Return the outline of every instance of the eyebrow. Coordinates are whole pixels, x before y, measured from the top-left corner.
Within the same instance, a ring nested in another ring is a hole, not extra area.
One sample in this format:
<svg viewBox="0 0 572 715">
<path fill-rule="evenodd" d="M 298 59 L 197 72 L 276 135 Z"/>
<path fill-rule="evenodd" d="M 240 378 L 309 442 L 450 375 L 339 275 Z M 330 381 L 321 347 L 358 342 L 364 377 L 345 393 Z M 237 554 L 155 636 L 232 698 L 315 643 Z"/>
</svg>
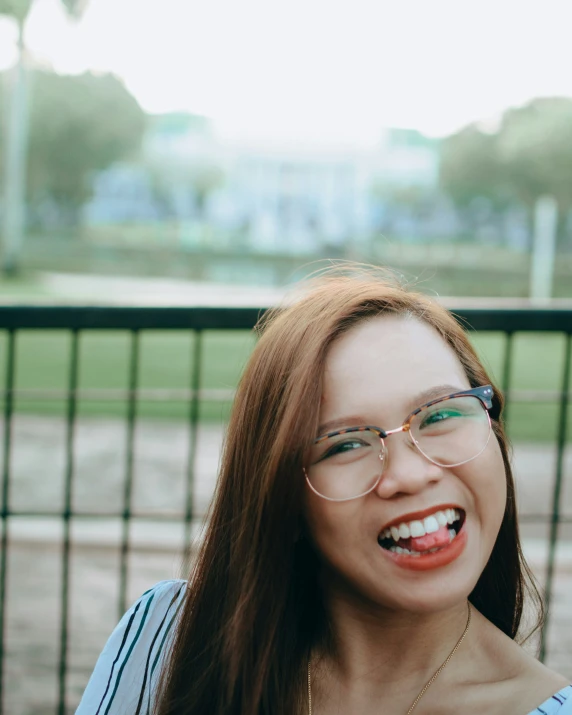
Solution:
<svg viewBox="0 0 572 715">
<path fill-rule="evenodd" d="M 442 384 L 431 387 L 419 393 L 408 402 L 408 410 L 407 415 L 417 408 L 435 399 L 459 392 L 469 388 L 447 384 Z M 318 430 L 318 436 L 346 427 L 369 424 L 367 420 L 362 416 L 358 415 L 348 415 L 323 423 Z"/>
</svg>

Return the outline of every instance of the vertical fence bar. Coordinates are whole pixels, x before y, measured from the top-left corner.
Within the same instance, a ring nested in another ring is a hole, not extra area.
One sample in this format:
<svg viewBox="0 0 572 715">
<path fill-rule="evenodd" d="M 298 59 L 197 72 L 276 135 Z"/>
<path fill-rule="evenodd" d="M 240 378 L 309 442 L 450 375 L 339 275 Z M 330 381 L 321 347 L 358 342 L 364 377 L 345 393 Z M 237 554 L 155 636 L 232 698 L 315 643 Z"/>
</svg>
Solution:
<svg viewBox="0 0 572 715">
<path fill-rule="evenodd" d="M 196 460 L 199 413 L 199 391 L 201 386 L 202 362 L 202 330 L 196 330 L 192 354 L 191 389 L 191 399 L 189 407 L 189 446 L 187 470 L 185 523 L 184 542 L 184 562 L 186 568 L 190 555 L 192 536 L 192 524 L 194 508 L 194 491 Z"/>
<path fill-rule="evenodd" d="M 130 527 L 132 500 L 134 465 L 134 444 L 139 366 L 139 330 L 134 328 L 131 332 L 131 339 L 128 400 L 125 478 L 123 500 L 120 570 L 119 604 L 118 602 L 119 618 L 123 615 L 127 607 L 128 562 L 130 546 Z"/>
<path fill-rule="evenodd" d="M 15 367 L 15 330 L 8 330 L 7 359 L 5 381 L 3 447 L 2 484 L 2 512 L 0 583 L 0 715 L 4 714 L 4 702 L 5 698 L 4 685 L 6 625 L 5 615 L 6 611 L 6 590 L 8 570 L 8 519 L 10 515 L 10 472 L 12 433 L 13 398 Z"/>
<path fill-rule="evenodd" d="M 553 493 L 553 498 L 549 542 L 549 553 L 545 586 L 546 617 L 541 637 L 540 659 L 544 662 L 547 652 L 547 646 L 548 628 L 553 587 L 554 569 L 560 517 L 560 508 L 564 466 L 564 456 L 567 428 L 568 397 L 570 386 L 570 366 L 572 354 L 572 334 L 568 334 L 565 349 L 565 358 L 559 406 L 559 415 L 557 439 L 557 454 Z"/>
<path fill-rule="evenodd" d="M 506 334 L 505 349 L 504 354 L 502 374 L 502 382 L 501 387 L 505 400 L 503 412 L 503 417 L 505 426 L 507 422 L 509 403 L 509 393 L 511 381 L 513 346 L 513 340 L 514 334 L 509 330 Z"/>
<path fill-rule="evenodd" d="M 70 534 L 73 500 L 74 454 L 74 439 L 76 419 L 78 370 L 78 352 L 79 334 L 77 329 L 73 329 L 71 336 L 69 378 L 67 400 L 66 431 L 66 460 L 64 494 L 63 530 L 61 603 L 60 626 L 59 683 L 59 699 L 57 711 L 58 715 L 65 715 L 66 709 L 66 688 L 69 633 L 69 594 L 71 541 Z"/>
</svg>

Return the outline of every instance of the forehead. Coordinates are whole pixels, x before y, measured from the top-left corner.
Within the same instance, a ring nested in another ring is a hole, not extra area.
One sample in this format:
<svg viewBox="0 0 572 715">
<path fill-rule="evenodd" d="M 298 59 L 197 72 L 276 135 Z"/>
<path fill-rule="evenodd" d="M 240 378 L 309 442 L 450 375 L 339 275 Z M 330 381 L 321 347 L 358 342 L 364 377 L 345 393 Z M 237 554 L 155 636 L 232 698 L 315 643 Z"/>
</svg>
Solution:
<svg viewBox="0 0 572 715">
<path fill-rule="evenodd" d="M 375 317 L 357 325 L 342 336 L 333 344 L 326 360 L 324 376 L 323 411 L 349 411 L 394 405 L 398 408 L 409 404 L 416 395 L 434 386 L 448 384 L 464 389 L 470 386 L 461 364 L 456 354 L 433 327 L 414 317 L 388 315 Z"/>
</svg>

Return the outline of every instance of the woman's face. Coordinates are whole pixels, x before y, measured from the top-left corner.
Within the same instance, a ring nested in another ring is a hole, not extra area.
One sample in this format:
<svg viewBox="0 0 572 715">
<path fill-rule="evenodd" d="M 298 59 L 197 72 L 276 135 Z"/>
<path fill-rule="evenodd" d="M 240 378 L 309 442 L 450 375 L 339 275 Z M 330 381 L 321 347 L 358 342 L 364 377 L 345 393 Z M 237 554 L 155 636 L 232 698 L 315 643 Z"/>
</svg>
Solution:
<svg viewBox="0 0 572 715">
<path fill-rule="evenodd" d="M 434 465 L 416 449 L 407 433 L 399 432 L 386 438 L 387 457 L 382 478 L 373 491 L 357 499 L 343 502 L 327 501 L 307 488 L 305 508 L 309 532 L 323 561 L 325 586 L 333 594 L 338 593 L 385 608 L 422 612 L 444 609 L 467 597 L 474 587 L 490 556 L 504 513 L 506 498 L 506 479 L 500 447 L 493 434 L 480 455 L 466 464 L 448 468 Z M 427 396 L 437 387 L 438 397 L 471 387 L 456 354 L 432 327 L 418 320 L 394 316 L 381 316 L 362 323 L 343 335 L 332 347 L 326 360 L 320 420 L 326 431 L 359 425 L 375 425 L 387 431 L 399 427 L 410 412 L 433 398 Z M 438 512 L 451 516 L 449 509 L 457 510 L 462 527 L 456 537 L 439 551 L 427 555 L 429 544 L 422 540 L 399 542 L 422 552 L 421 556 L 396 553 L 394 542 L 384 537 L 391 526 L 397 529 L 404 523 L 411 531 L 413 521 L 421 522 L 433 515 L 441 521 Z"/>
</svg>

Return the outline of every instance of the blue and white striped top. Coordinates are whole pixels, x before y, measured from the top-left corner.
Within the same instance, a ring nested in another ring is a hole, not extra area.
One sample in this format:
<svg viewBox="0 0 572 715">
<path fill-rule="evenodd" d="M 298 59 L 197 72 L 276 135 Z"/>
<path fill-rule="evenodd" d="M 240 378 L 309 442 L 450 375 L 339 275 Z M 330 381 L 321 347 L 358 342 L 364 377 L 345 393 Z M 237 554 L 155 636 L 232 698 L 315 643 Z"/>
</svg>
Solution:
<svg viewBox="0 0 572 715">
<path fill-rule="evenodd" d="M 174 633 L 174 624 L 182 606 L 187 583 L 182 580 L 161 581 L 144 594 L 123 617 L 111 635 L 100 656 L 75 715 L 151 715 L 154 695 L 162 665 L 162 660 Z M 528 715 L 572 715 L 572 684 L 561 690 Z"/>
</svg>

